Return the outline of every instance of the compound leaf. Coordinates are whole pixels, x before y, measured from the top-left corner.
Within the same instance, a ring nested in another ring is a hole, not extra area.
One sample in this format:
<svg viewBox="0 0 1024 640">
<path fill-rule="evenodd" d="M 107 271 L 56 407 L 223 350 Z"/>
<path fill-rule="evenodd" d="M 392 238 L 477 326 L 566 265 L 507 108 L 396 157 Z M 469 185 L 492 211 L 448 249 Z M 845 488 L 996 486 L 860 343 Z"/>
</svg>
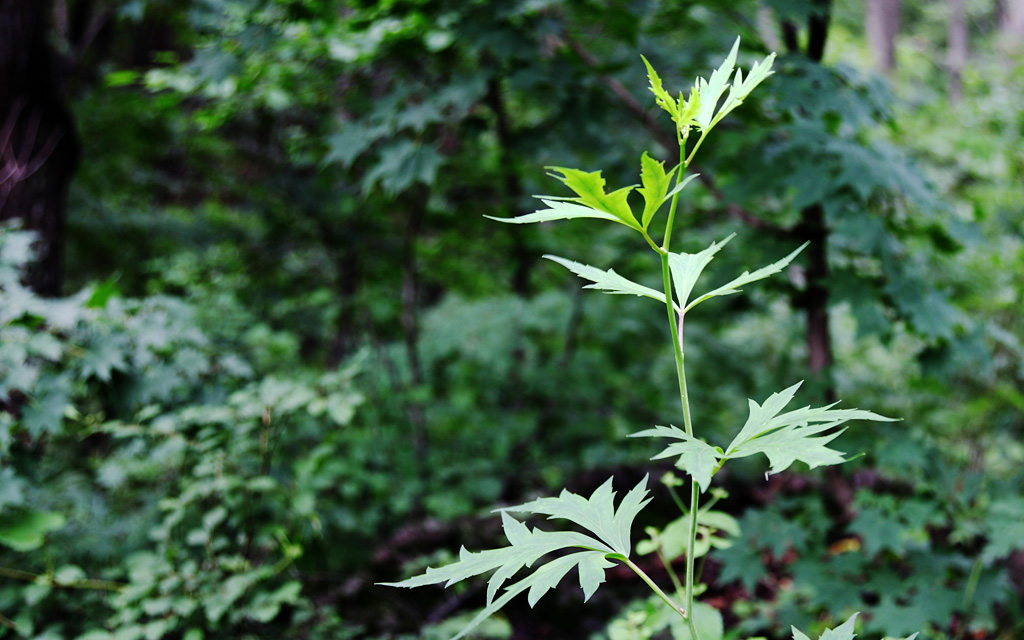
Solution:
<svg viewBox="0 0 1024 640">
<path fill-rule="evenodd" d="M 583 288 L 597 289 L 610 294 L 634 295 L 652 298 L 664 304 L 666 300 L 665 294 L 656 290 L 643 286 L 629 280 L 618 274 L 611 269 L 604 271 L 594 267 L 551 255 L 546 255 L 542 257 L 559 264 L 581 277 L 592 282 Z"/>
<path fill-rule="evenodd" d="M 525 224 L 577 218 L 594 218 L 622 222 L 619 218 L 607 212 L 581 205 L 556 199 L 542 198 L 541 200 L 548 208 L 529 214 L 512 218 L 502 218 L 491 216 L 483 216 L 490 219 L 511 224 Z"/>
<path fill-rule="evenodd" d="M 610 193 L 605 193 L 605 181 L 601 175 L 601 171 L 589 172 L 574 169 L 555 167 L 546 167 L 556 173 L 548 174 L 560 180 L 580 197 L 572 199 L 585 206 L 612 214 L 619 221 L 639 231 L 640 226 L 637 222 L 627 202 L 628 195 L 634 188 L 633 186 L 625 187 Z"/>
<path fill-rule="evenodd" d="M 669 264 L 678 302 L 681 308 L 686 308 L 689 297 L 693 287 L 703 270 L 710 262 L 716 253 L 730 241 L 736 234 L 732 234 L 720 242 L 713 242 L 710 246 L 695 254 L 677 253 L 671 253 L 668 258 Z"/>
<path fill-rule="evenodd" d="M 675 121 L 681 113 L 678 104 L 664 88 L 662 81 L 655 70 L 645 57 L 641 56 L 647 70 L 650 85 L 649 89 L 654 94 L 656 104 L 668 113 Z"/>
<path fill-rule="evenodd" d="M 698 80 L 698 91 L 700 98 L 700 106 L 695 120 L 704 132 L 712 127 L 716 107 L 728 84 L 729 79 L 734 71 L 740 40 L 738 36 L 732 49 L 720 67 L 712 73 L 710 80 L 706 81 L 702 78 Z"/>
<path fill-rule="evenodd" d="M 706 491 L 723 455 L 721 448 L 714 447 L 688 434 L 684 431 L 674 426 L 656 426 L 655 428 L 646 430 L 633 434 L 632 437 L 663 437 L 677 439 L 681 441 L 671 444 L 651 459 L 661 459 L 675 456 L 679 456 L 676 466 L 688 473 L 699 486 L 702 492 Z"/>
<path fill-rule="evenodd" d="M 514 507 L 509 507 L 502 510 L 543 514 L 549 515 L 549 519 L 560 518 L 570 520 L 593 532 L 596 536 L 616 553 L 628 557 L 630 548 L 629 535 L 633 520 L 639 512 L 650 500 L 646 498 L 647 475 L 643 480 L 626 494 L 616 512 L 613 501 L 615 494 L 612 488 L 612 478 L 610 478 L 593 493 L 589 499 L 563 490 L 558 498 L 542 498 Z"/>
<path fill-rule="evenodd" d="M 528 590 L 528 602 L 532 606 L 574 567 L 578 567 L 580 583 L 585 599 L 589 599 L 604 580 L 604 570 L 615 565 L 607 557 L 620 555 L 628 558 L 630 549 L 629 533 L 635 517 L 647 502 L 647 476 L 628 493 L 615 510 L 611 478 L 596 490 L 589 499 L 563 490 L 558 498 L 541 498 L 519 506 L 500 509 L 504 532 L 510 543 L 507 547 L 472 553 L 462 547 L 458 562 L 439 568 L 428 568 L 424 574 L 397 583 L 380 583 L 386 586 L 411 587 L 443 583 L 447 586 L 473 576 L 495 571 L 488 583 L 487 605 L 453 640 L 461 638 L 518 594 Z M 546 514 L 553 518 L 567 519 L 591 531 L 594 536 L 572 531 L 551 532 L 529 527 L 509 515 L 509 511 Z M 522 569 L 528 567 L 548 553 L 573 548 L 582 550 L 557 558 L 539 567 L 530 575 L 506 587 L 501 595 L 496 597 L 501 586 Z"/>
<path fill-rule="evenodd" d="M 678 165 L 666 174 L 663 162 L 659 162 L 651 158 L 645 151 L 641 158 L 641 176 L 642 186 L 638 191 L 645 200 L 645 205 L 641 220 L 642 227 L 646 230 L 657 211 L 665 200 L 673 176 L 678 169 Z"/>
<path fill-rule="evenodd" d="M 794 258 L 808 246 L 809 242 L 805 243 L 781 260 L 753 272 L 746 272 L 728 283 L 697 298 L 691 302 L 684 308 L 684 312 L 712 297 L 729 295 L 740 292 L 739 287 L 763 279 L 780 272 L 791 263 Z"/>
<path fill-rule="evenodd" d="M 781 392 L 773 394 L 761 405 L 749 399 L 749 416 L 743 427 L 727 448 L 721 459 L 739 458 L 762 453 L 768 457 L 772 474 L 779 473 L 798 460 L 806 463 L 810 468 L 841 463 L 845 461 L 842 453 L 826 446 L 843 431 L 823 435 L 819 435 L 852 420 L 866 420 L 888 422 L 896 420 L 867 411 L 854 409 L 843 410 L 831 408 L 836 404 L 816 408 L 806 407 L 785 413 L 779 413 L 792 400 L 802 381 Z"/>
</svg>

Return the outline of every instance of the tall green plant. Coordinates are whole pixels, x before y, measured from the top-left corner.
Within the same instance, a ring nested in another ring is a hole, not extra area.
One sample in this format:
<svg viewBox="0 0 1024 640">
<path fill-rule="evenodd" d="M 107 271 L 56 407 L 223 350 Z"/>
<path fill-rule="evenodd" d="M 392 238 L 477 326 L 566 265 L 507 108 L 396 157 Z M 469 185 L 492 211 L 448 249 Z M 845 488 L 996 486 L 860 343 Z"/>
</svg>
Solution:
<svg viewBox="0 0 1024 640">
<path fill-rule="evenodd" d="M 632 228 L 660 258 L 663 286 L 661 291 L 638 284 L 614 272 L 554 256 L 546 256 L 591 283 L 585 286 L 608 293 L 648 297 L 665 305 L 676 369 L 684 428 L 659 426 L 633 434 L 637 437 L 658 437 L 674 440 L 654 458 L 677 458 L 676 465 L 691 477 L 685 582 L 673 597 L 660 588 L 630 557 L 632 521 L 648 502 L 646 477 L 615 506 L 611 478 L 587 498 L 563 490 L 558 498 L 541 498 L 522 505 L 498 509 L 510 546 L 474 553 L 462 548 L 457 562 L 387 586 L 413 587 L 442 583 L 447 585 L 491 571 L 485 607 L 453 640 L 457 640 L 520 593 L 526 592 L 531 607 L 572 569 L 577 568 L 585 599 L 589 599 L 605 579 L 605 570 L 620 562 L 630 568 L 685 622 L 692 639 L 700 638 L 695 622 L 694 593 L 695 544 L 701 517 L 700 497 L 727 460 L 759 454 L 766 455 L 773 475 L 801 460 L 811 468 L 845 462 L 843 454 L 827 446 L 845 429 L 837 429 L 851 420 L 893 421 L 870 411 L 834 408 L 835 404 L 784 411 L 800 387 L 800 382 L 772 395 L 761 404 L 749 399 L 749 418 L 724 450 L 695 436 L 685 369 L 684 317 L 698 305 L 711 298 L 739 293 L 743 286 L 783 271 L 805 247 L 806 243 L 775 263 L 743 274 L 717 288 L 695 296 L 694 288 L 702 272 L 733 235 L 694 254 L 671 251 L 671 241 L 680 192 L 697 176 L 685 174 L 698 150 L 715 126 L 772 73 L 773 54 L 754 64 L 746 75 L 736 66 L 739 38 L 723 63 L 708 79 L 698 78 L 687 97 L 670 95 L 653 67 L 644 59 L 655 103 L 672 117 L 679 149 L 679 163 L 668 170 L 645 152 L 641 157 L 640 189 L 634 185 L 607 192 L 602 173 L 550 166 L 551 174 L 575 193 L 575 197 L 539 196 L 547 208 L 512 219 L 493 218 L 513 225 L 577 218 L 605 219 Z M 528 527 L 509 513 L 541 514 L 570 521 L 591 532 L 549 531 Z M 526 578 L 505 586 L 518 573 L 552 552 L 574 550 L 542 565 Z M 661 244 L 656 243 L 650 232 L 653 220 L 667 202 L 669 206 Z M 855 613 L 844 624 L 821 637 L 843 640 L 852 638 Z M 643 196 L 643 207 L 639 218 L 628 200 L 634 188 Z M 794 639 L 805 640 L 806 636 L 794 628 Z"/>
</svg>

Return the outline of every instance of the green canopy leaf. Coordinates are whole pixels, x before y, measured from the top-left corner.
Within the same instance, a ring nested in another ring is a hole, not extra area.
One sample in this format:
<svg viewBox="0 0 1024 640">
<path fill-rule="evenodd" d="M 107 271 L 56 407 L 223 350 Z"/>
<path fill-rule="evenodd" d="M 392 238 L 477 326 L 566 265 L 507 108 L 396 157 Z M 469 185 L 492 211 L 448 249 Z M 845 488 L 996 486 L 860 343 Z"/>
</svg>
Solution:
<svg viewBox="0 0 1024 640">
<path fill-rule="evenodd" d="M 612 270 L 603 271 L 598 268 L 550 255 L 545 255 L 544 258 L 560 264 L 577 275 L 593 283 L 584 287 L 603 291 L 610 294 L 634 295 L 652 298 L 664 304 L 666 300 L 665 294 L 656 290 L 640 285 L 625 278 Z"/>
</svg>

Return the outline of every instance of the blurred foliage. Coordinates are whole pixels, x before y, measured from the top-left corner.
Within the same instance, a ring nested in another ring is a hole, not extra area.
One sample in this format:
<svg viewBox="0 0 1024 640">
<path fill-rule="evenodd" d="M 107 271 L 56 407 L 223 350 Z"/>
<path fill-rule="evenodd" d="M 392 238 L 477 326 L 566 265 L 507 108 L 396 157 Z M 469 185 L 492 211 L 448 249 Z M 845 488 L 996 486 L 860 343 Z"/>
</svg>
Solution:
<svg viewBox="0 0 1024 640">
<path fill-rule="evenodd" d="M 556 191 L 542 166 L 602 167 L 610 184 L 629 184 L 640 150 L 668 151 L 613 90 L 616 82 L 648 112 L 656 107 L 639 79 L 641 52 L 677 86 L 716 63 L 739 33 L 745 65 L 777 46 L 780 19 L 801 25 L 826 2 L 782 1 L 389 0 L 384 2 L 298 0 L 68 1 L 71 10 L 108 17 L 70 86 L 85 156 L 69 201 L 68 298 L 41 299 L 19 285 L 19 269 L 31 257 L 31 237 L 6 227 L 0 238 L 0 638 L 445 637 L 483 601 L 481 593 L 389 599 L 370 583 L 394 578 L 456 539 L 483 548 L 499 538 L 475 519 L 480 509 L 562 486 L 643 467 L 652 450 L 624 435 L 673 420 L 673 364 L 658 319 L 634 312 L 639 301 L 579 295 L 578 286 L 539 258 L 552 246 L 608 264 L 642 283 L 657 279 L 656 265 L 626 255 L 623 230 L 583 231 L 572 223 L 510 229 L 482 218 L 532 212 L 530 194 Z M 723 275 L 768 262 L 790 249 L 804 209 L 820 205 L 829 230 L 827 288 L 835 362 L 824 379 L 809 381 L 800 399 L 815 403 L 830 385 L 845 403 L 904 417 L 899 425 L 860 426 L 846 434 L 848 451 L 867 454 L 840 475 L 786 473 L 766 484 L 751 466 L 724 477 L 732 495 L 717 506 L 740 521 L 735 545 L 710 550 L 704 581 L 729 637 L 785 637 L 791 623 L 814 635 L 861 609 L 862 638 L 921 629 L 923 638 L 1013 638 L 1020 634 L 1024 389 L 1024 120 L 1021 58 L 999 48 L 989 5 L 967 2 L 974 30 L 961 104 L 945 96 L 943 4 L 908 5 L 895 75 L 888 84 L 855 64 L 866 58 L 861 3 L 836 1 L 823 65 L 781 49 L 776 73 L 703 154 L 700 170 L 711 182 L 690 186 L 680 209 L 679 250 L 694 250 L 736 231 L 739 250 L 721 256 Z M 806 271 L 770 286 L 718 302 L 687 328 L 698 424 L 723 438 L 745 419 L 736 397 L 764 397 L 782 381 L 806 378 Z M 658 624 L 631 585 L 611 581 L 596 619 L 584 619 L 573 594 L 499 617 L 480 637 L 582 633 L 615 638 Z M 664 492 L 652 507 L 673 508 Z"/>
</svg>

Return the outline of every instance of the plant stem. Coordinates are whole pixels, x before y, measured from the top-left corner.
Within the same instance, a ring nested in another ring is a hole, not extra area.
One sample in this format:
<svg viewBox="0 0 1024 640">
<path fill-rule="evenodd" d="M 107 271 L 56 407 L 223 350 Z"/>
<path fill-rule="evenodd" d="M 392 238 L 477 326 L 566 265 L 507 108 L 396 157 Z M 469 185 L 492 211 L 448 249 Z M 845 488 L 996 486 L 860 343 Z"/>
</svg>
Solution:
<svg viewBox="0 0 1024 640">
<path fill-rule="evenodd" d="M 689 617 L 687 614 L 687 610 L 677 604 L 638 566 L 625 556 L 617 555 L 615 557 L 621 560 L 631 569 L 668 605 L 685 620 L 689 621 Z"/>
<path fill-rule="evenodd" d="M 684 314 L 680 312 L 677 319 L 673 305 L 670 269 L 668 259 L 675 213 L 677 208 L 678 194 L 672 198 L 663 247 L 664 253 L 660 253 L 661 259 L 664 290 L 666 297 L 666 306 L 675 359 L 680 398 L 684 416 L 684 428 L 688 435 L 693 436 L 692 419 L 689 406 L 684 363 L 683 336 L 683 324 Z M 691 489 L 689 514 L 690 520 L 689 534 L 687 540 L 684 607 L 690 614 L 685 617 L 693 640 L 700 640 L 693 617 L 694 568 L 695 564 L 694 554 L 698 520 L 699 488 L 691 476 Z M 689 155 L 685 156 L 685 144 L 680 143 L 680 157 L 682 166 L 676 176 L 677 184 L 703 141 L 706 134 L 705 130 Z"/>
</svg>

